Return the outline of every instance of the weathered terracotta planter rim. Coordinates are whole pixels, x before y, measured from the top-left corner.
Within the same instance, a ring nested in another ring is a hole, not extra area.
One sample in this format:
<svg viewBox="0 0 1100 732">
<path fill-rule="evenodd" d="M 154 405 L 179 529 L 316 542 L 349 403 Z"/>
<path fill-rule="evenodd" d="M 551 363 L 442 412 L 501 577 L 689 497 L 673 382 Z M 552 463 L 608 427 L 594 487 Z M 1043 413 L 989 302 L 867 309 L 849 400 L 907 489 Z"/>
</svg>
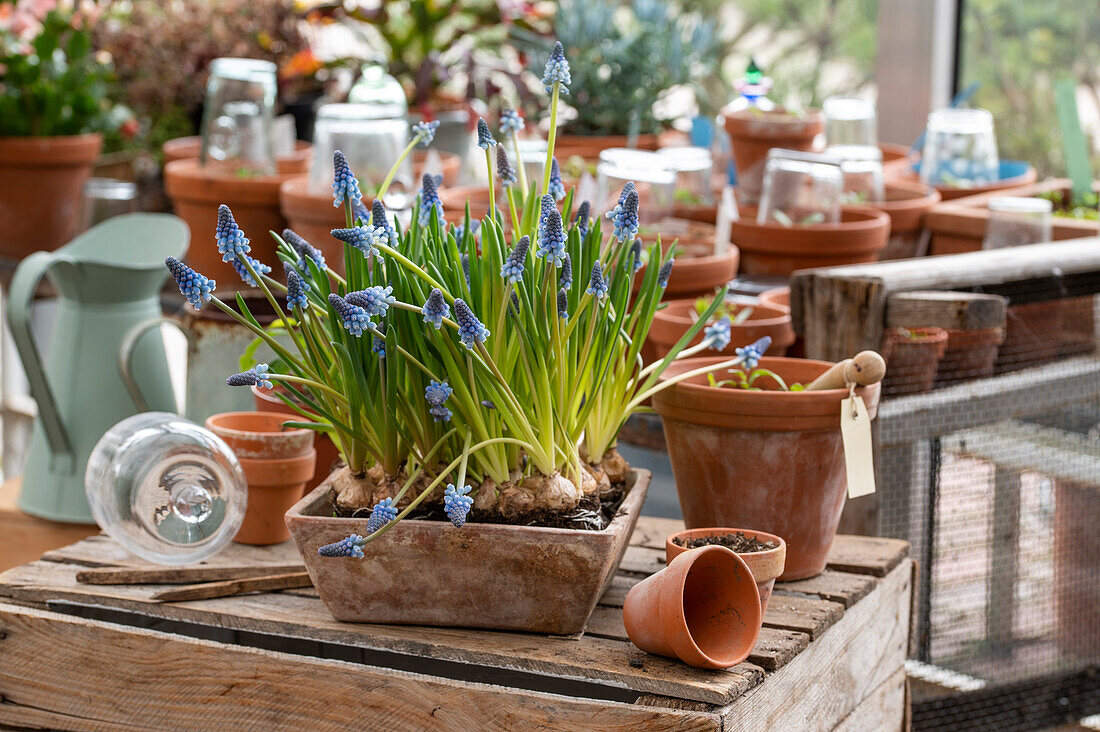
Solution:
<svg viewBox="0 0 1100 732">
<path fill-rule="evenodd" d="M 23 165 L 31 165 L 36 168 L 67 168 L 72 166 L 89 164 L 96 159 L 102 146 L 103 139 L 101 133 L 87 133 L 83 134 L 55 136 L 0 136 L 0 166 Z M 44 157 L 44 148 L 49 148 L 48 156 Z"/>
<path fill-rule="evenodd" d="M 762 303 L 757 305 L 749 304 L 743 305 L 742 307 L 752 308 L 752 317 L 740 323 L 735 323 L 732 327 L 743 326 L 777 326 L 790 321 L 790 313 L 779 307 Z M 686 329 L 691 327 L 695 321 L 687 314 L 680 314 L 681 309 L 689 312 L 694 309 L 694 299 L 682 299 L 669 302 L 665 308 L 658 310 L 657 314 Z M 753 316 L 765 310 L 766 317 L 757 318 Z"/>
<path fill-rule="evenodd" d="M 206 202 L 217 202 L 228 201 L 237 205 L 271 205 L 278 202 L 280 187 L 289 177 L 296 177 L 301 174 L 283 174 L 240 177 L 228 172 L 209 170 L 202 167 L 197 159 L 184 159 L 168 163 L 164 169 L 165 186 L 169 197 L 175 200 Z"/>
<path fill-rule="evenodd" d="M 769 222 L 762 225 L 757 223 L 756 218 L 757 206 L 744 206 L 742 212 L 742 217 L 732 222 L 735 231 L 740 228 L 750 228 L 778 232 L 834 233 L 839 232 L 852 232 L 866 230 L 873 230 L 889 223 L 889 219 L 886 213 L 871 206 L 842 206 L 841 219 L 840 223 L 829 223 L 793 226 L 784 226 L 776 222 Z M 744 215 L 744 211 L 751 211 L 751 216 Z M 745 247 L 739 242 L 735 242 L 740 246 Z"/>
<path fill-rule="evenodd" d="M 782 537 L 771 533 L 757 530 L 722 527 L 704 527 L 693 529 L 686 529 L 672 534 L 666 537 L 666 563 L 670 563 L 677 556 L 692 549 L 679 546 L 674 543 L 675 538 L 689 539 L 738 533 L 761 540 L 775 541 L 778 545 L 774 548 L 755 552 L 734 552 L 743 557 L 750 557 L 755 561 L 751 564 L 745 560 L 758 584 L 779 577 L 783 572 L 786 543 Z M 760 577 L 755 570 L 763 570 Z"/>
</svg>

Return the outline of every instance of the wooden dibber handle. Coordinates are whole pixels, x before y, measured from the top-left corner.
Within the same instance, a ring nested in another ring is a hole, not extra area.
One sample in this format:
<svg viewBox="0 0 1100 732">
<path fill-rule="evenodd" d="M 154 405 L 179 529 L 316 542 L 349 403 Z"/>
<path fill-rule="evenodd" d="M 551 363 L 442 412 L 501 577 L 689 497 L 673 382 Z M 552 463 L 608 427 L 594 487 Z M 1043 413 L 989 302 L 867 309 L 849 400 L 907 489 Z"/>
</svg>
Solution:
<svg viewBox="0 0 1100 732">
<path fill-rule="evenodd" d="M 853 382 L 860 386 L 866 386 L 881 381 L 885 373 L 885 362 L 881 355 L 873 351 L 862 351 L 854 357 L 836 363 L 806 387 L 804 391 L 812 391 L 842 388 Z"/>
</svg>

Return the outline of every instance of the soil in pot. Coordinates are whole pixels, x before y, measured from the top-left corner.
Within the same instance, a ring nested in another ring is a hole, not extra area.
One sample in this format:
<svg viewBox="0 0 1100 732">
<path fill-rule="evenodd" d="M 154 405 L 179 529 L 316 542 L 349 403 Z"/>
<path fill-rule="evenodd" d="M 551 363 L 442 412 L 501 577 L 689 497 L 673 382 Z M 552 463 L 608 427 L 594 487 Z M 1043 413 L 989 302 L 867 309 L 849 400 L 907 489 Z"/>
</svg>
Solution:
<svg viewBox="0 0 1100 732">
<path fill-rule="evenodd" d="M 1004 330 L 999 327 L 966 331 L 960 330 L 947 330 L 948 337 L 946 349 L 938 367 L 935 382 L 937 388 L 993 375 L 998 352 L 1004 339 Z"/>
<path fill-rule="evenodd" d="M 98 134 L 52 137 L 0 137 L 0 218 L 3 222 L 3 233 L 0 237 L 0 256 L 18 260 L 35 251 L 52 251 L 66 243 L 76 234 L 82 211 L 82 193 L 102 145 L 102 136 Z"/>
<path fill-rule="evenodd" d="M 766 610 L 776 579 L 783 573 L 786 554 L 786 544 L 780 537 L 764 532 L 723 528 L 702 528 L 679 532 L 666 538 L 666 562 L 671 563 L 675 558 L 684 552 L 706 546 L 722 546 L 738 554 L 751 571 L 757 584 L 762 612 Z"/>
<path fill-rule="evenodd" d="M 756 583 L 746 564 L 738 555 L 723 547 L 710 546 L 682 553 L 664 569 L 638 583 L 628 593 L 623 606 L 624 623 L 628 636 L 635 645 L 646 652 L 678 659 L 694 667 L 712 669 L 729 668 L 744 660 L 755 646 L 763 616 Z"/>
<path fill-rule="evenodd" d="M 726 309 L 734 323 L 731 327 L 731 341 L 721 353 L 733 357 L 736 348 L 751 344 L 768 335 L 773 339 L 766 355 L 782 356 L 795 339 L 789 310 L 763 305 L 729 305 Z M 653 344 L 655 357 L 664 358 L 679 339 L 697 320 L 697 299 L 685 299 L 672 301 L 655 314 L 647 339 Z M 739 323 L 735 320 L 737 315 L 746 310 L 751 310 L 747 320 Z M 696 345 L 704 339 L 701 331 L 688 345 Z"/>
<path fill-rule="evenodd" d="M 799 225 L 787 227 L 775 222 L 762 225 L 756 223 L 756 207 L 743 206 L 740 220 L 732 222 L 731 240 L 741 251 L 740 272 L 746 275 L 765 275 L 788 276 L 796 270 L 877 261 L 879 254 L 887 244 L 890 228 L 890 219 L 885 213 L 865 207 L 843 207 L 841 223 L 833 224 Z"/>
<path fill-rule="evenodd" d="M 941 196 L 934 188 L 920 184 L 894 182 L 886 186 L 886 201 L 871 203 L 867 205 L 884 212 L 890 217 L 890 234 L 886 248 L 880 253 L 879 260 L 886 260 L 910 258 L 924 255 L 928 248 L 929 234 L 924 224 L 926 214 L 941 201 Z"/>
<path fill-rule="evenodd" d="M 223 262 L 214 240 L 219 205 L 225 204 L 232 210 L 235 221 L 249 239 L 251 248 L 250 256 L 270 266 L 277 266 L 276 243 L 268 231 L 280 232 L 288 225 L 279 208 L 279 188 L 288 175 L 244 177 L 209 171 L 200 166 L 197 158 L 172 162 L 165 166 L 165 187 L 176 214 L 188 224 L 192 242 L 186 261 L 200 273 L 215 280 L 224 287 L 241 282 L 232 264 Z"/>
<path fill-rule="evenodd" d="M 768 151 L 773 148 L 806 151 L 811 151 L 814 147 L 816 138 L 824 132 L 824 115 L 819 111 L 813 110 L 799 115 L 780 109 L 767 112 L 754 108 L 729 112 L 723 110 L 722 115 L 725 128 L 729 135 L 737 173 L 739 203 L 755 204 L 759 201 L 762 185 L 763 170 Z"/>
<path fill-rule="evenodd" d="M 761 391 L 709 387 L 706 374 L 690 378 L 654 395 L 653 406 L 663 419 L 667 444 L 685 523 L 690 528 L 725 526 L 750 526 L 782 537 L 788 546 L 783 580 L 803 579 L 821 573 L 838 526 L 848 487 L 840 427 L 840 402 L 848 396 L 848 389 L 779 392 L 766 376 L 756 380 Z M 764 357 L 759 365 L 778 374 L 788 384 L 807 384 L 833 365 L 823 361 Z M 721 362 L 722 357 L 684 359 L 673 363 L 662 376 L 663 381 L 681 373 Z M 877 411 L 879 388 L 877 384 L 855 390 L 864 399 L 872 419 Z"/>
<path fill-rule="evenodd" d="M 882 393 L 887 396 L 919 393 L 931 390 L 934 386 L 936 374 L 948 345 L 948 331 L 938 328 L 897 328 L 885 333 L 882 348 L 882 354 L 887 364 L 886 374 L 883 381 Z"/>
</svg>

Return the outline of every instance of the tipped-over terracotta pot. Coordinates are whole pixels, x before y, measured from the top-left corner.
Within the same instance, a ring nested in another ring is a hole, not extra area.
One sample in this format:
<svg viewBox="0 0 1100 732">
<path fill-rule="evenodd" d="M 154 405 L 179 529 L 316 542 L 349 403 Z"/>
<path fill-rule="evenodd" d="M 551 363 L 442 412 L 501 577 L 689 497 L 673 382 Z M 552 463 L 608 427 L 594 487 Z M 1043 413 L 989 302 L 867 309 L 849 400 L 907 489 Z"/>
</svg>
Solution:
<svg viewBox="0 0 1100 732">
<path fill-rule="evenodd" d="M 317 433 L 315 441 L 315 447 L 317 454 L 315 473 L 306 485 L 306 492 L 310 491 L 322 482 L 328 475 L 334 471 L 341 458 L 339 451 L 331 438 L 327 434 Z M 275 389 L 261 389 L 256 386 L 251 386 L 256 412 L 274 412 L 285 415 L 284 419 L 299 419 L 300 415 L 276 396 Z"/>
<path fill-rule="evenodd" d="M 891 182 L 885 188 L 886 200 L 867 204 L 870 207 L 885 212 L 890 218 L 890 231 L 888 243 L 879 256 L 880 260 L 902 259 L 922 256 L 927 252 L 929 235 L 925 226 L 925 217 L 932 208 L 941 201 L 941 196 L 934 188 L 918 183 Z"/>
<path fill-rule="evenodd" d="M 811 151 L 814 147 L 816 138 L 824 132 L 824 116 L 820 111 L 812 110 L 800 115 L 793 114 L 782 109 L 767 112 L 754 108 L 729 112 L 723 110 L 722 115 L 725 128 L 729 136 L 737 173 L 739 203 L 754 204 L 759 201 L 762 187 L 764 167 L 768 152 L 773 148 L 804 151 Z"/>
<path fill-rule="evenodd" d="M 662 418 L 678 494 L 686 527 L 751 526 L 785 538 L 787 551 L 783 580 L 803 579 L 818 574 L 825 568 L 826 556 L 836 533 L 847 492 L 846 469 L 840 427 L 841 401 L 848 396 L 847 388 L 807 392 L 756 391 L 709 387 L 704 373 L 655 393 L 652 404 Z M 832 365 L 824 361 L 764 357 L 759 365 L 776 373 L 788 384 L 808 384 Z M 662 383 L 685 372 L 722 362 L 723 357 L 675 360 L 661 376 Z M 857 388 L 872 418 L 877 414 L 879 384 Z M 770 380 L 762 376 L 755 384 L 768 390 Z"/>
<path fill-rule="evenodd" d="M 751 530 L 717 527 L 684 530 L 666 537 L 666 563 L 670 565 L 674 558 L 691 549 L 677 544 L 675 540 L 691 540 L 737 533 L 762 542 L 774 543 L 776 548 L 753 552 L 735 552 L 745 563 L 751 572 L 756 582 L 760 599 L 761 613 L 765 612 L 776 580 L 783 573 L 786 555 L 786 544 L 782 538 L 773 534 Z"/>
<path fill-rule="evenodd" d="M 202 167 L 197 159 L 185 159 L 168 163 L 164 170 L 166 192 L 172 201 L 174 212 L 189 225 L 192 243 L 187 256 L 188 263 L 200 273 L 217 281 L 222 288 L 234 288 L 242 282 L 231 264 L 223 262 L 215 243 L 218 209 L 221 204 L 229 206 L 238 225 L 250 242 L 250 256 L 272 267 L 278 265 L 275 242 L 269 231 L 280 233 L 287 224 L 279 209 L 279 188 L 286 175 L 240 177 L 231 173 L 213 171 Z"/>
<path fill-rule="evenodd" d="M 843 207 L 840 223 L 786 226 L 773 221 L 762 225 L 756 222 L 757 211 L 755 207 L 746 206 L 741 208 L 741 219 L 732 222 L 731 239 L 741 250 L 740 273 L 748 275 L 789 275 L 796 270 L 876 261 L 887 243 L 890 229 L 890 218 L 882 211 L 861 207 Z"/>
<path fill-rule="evenodd" d="M 940 362 L 947 348 L 948 331 L 938 328 L 896 328 L 883 335 L 882 355 L 888 365 L 881 389 L 884 395 L 899 395 L 919 393 L 932 390 Z"/>
<path fill-rule="evenodd" d="M 347 227 L 346 216 L 343 206 L 334 206 L 332 191 L 327 188 L 318 190 L 311 187 L 308 175 L 301 175 L 284 180 L 279 189 L 280 211 L 288 223 L 288 227 L 323 253 L 327 265 L 339 274 L 344 274 L 344 244 L 329 233 L 334 229 Z M 369 210 L 374 200 L 364 196 L 363 203 Z"/>
<path fill-rule="evenodd" d="M 773 356 L 782 356 L 795 339 L 789 310 L 763 305 L 736 307 L 738 311 L 751 306 L 752 312 L 745 322 L 732 324 L 730 342 L 722 352 L 732 358 L 736 348 L 752 344 L 766 335 L 773 339 L 767 353 Z M 695 299 L 673 300 L 655 313 L 648 337 L 653 344 L 656 357 L 663 358 L 694 323 Z M 702 341 L 704 334 L 700 331 L 688 345 L 696 345 Z"/>
<path fill-rule="evenodd" d="M 0 219 L 3 230 L 0 234 L 0 255 L 14 260 L 36 251 L 51 251 L 66 243 L 75 235 L 81 216 L 83 187 L 91 175 L 93 166 L 102 146 L 102 136 L 98 134 L 45 137 L 0 137 Z"/>
<path fill-rule="evenodd" d="M 268 412 L 230 412 L 211 416 L 206 421 L 206 427 L 224 440 L 238 457 L 248 483 L 249 494 L 245 517 L 234 540 L 243 544 L 262 545 L 280 543 L 290 537 L 283 515 L 302 497 L 307 482 L 314 474 L 317 454 L 313 447 L 313 431 L 282 427 L 288 415 Z"/>
<path fill-rule="evenodd" d="M 738 555 L 724 547 L 710 546 L 682 553 L 665 568 L 634 586 L 628 593 L 623 606 L 624 625 L 631 641 L 639 648 L 649 653 L 675 658 L 697 668 L 726 669 L 746 659 L 756 643 L 763 617 L 756 583 L 750 570 Z"/>
</svg>

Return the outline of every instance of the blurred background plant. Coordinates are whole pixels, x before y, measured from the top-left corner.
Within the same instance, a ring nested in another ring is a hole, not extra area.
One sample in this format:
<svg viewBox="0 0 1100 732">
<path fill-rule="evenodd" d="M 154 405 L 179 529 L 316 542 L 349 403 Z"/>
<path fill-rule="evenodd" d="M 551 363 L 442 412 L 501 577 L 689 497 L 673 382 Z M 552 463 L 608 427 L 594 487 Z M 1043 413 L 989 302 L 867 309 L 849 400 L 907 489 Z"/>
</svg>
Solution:
<svg viewBox="0 0 1100 732">
<path fill-rule="evenodd" d="M 668 0 L 562 0 L 554 17 L 550 37 L 540 37 L 521 26 L 510 29 L 514 42 L 531 53 L 530 68 L 538 73 L 555 39 L 562 41 L 571 64 L 573 94 L 563 100 L 576 113 L 565 129 L 576 134 L 628 135 L 659 132 L 664 119 L 658 119 L 654 106 L 662 96 L 675 87 L 690 86 L 702 114 L 712 114 L 728 100 L 728 87 L 721 73 L 721 64 L 729 46 L 718 37 L 715 24 L 701 13 L 693 12 L 694 3 L 675 3 Z"/>
<path fill-rule="evenodd" d="M 92 3 L 79 9 L 57 10 L 57 3 L 51 0 L 20 0 L 0 4 L 0 135 L 60 136 L 95 132 L 110 133 L 126 127 L 132 130 L 129 111 L 113 103 L 110 97 L 112 77 L 111 56 L 94 52 L 89 28 L 93 25 L 97 9 Z"/>
</svg>

